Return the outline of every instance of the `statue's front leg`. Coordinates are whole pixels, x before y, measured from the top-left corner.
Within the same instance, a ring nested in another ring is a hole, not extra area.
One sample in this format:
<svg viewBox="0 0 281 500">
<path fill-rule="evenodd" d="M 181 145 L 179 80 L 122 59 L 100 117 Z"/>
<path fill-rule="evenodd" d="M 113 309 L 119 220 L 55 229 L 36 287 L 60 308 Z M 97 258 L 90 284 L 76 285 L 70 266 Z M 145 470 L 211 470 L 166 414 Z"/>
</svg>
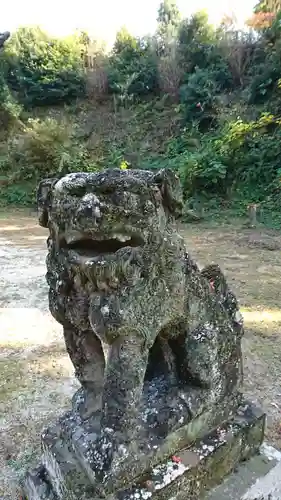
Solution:
<svg viewBox="0 0 281 500">
<path fill-rule="evenodd" d="M 149 351 L 144 339 L 139 336 L 138 332 L 131 331 L 125 332 L 121 327 L 119 337 L 110 345 L 108 356 L 103 394 L 101 428 L 101 432 L 98 440 L 96 444 L 93 456 L 93 467 L 96 478 L 101 485 L 106 481 L 112 467 L 119 467 L 126 455 L 126 448 L 130 448 L 138 431 L 137 418 L 147 364 Z"/>
<path fill-rule="evenodd" d="M 121 441 L 126 441 L 126 436 L 132 436 L 136 430 L 136 419 L 143 388 L 144 379 L 148 361 L 149 349 L 144 339 L 139 333 L 131 330 L 127 332 L 125 328 L 121 328 L 118 337 L 109 348 L 108 362 L 106 369 L 104 389 L 103 394 L 102 427 L 113 430 L 116 436 L 119 436 Z"/>
<path fill-rule="evenodd" d="M 82 386 L 82 390 L 74 398 L 74 404 L 78 405 L 79 410 L 84 418 L 101 409 L 102 395 L 104 379 L 105 361 L 102 345 L 100 340 L 91 329 L 82 331 L 70 324 L 64 327 L 64 335 L 67 350 L 75 369 L 75 374 Z"/>
</svg>

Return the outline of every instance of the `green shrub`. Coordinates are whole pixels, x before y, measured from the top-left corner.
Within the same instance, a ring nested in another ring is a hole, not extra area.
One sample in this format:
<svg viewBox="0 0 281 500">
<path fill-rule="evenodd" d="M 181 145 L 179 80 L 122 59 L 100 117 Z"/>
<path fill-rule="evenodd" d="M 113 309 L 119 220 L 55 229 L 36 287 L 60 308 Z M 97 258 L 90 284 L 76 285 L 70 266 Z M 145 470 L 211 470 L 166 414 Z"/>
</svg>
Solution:
<svg viewBox="0 0 281 500">
<path fill-rule="evenodd" d="M 213 78 L 213 75 L 206 70 L 196 68 L 195 72 L 189 77 L 187 83 L 182 85 L 180 89 L 180 96 L 181 108 L 185 121 L 190 122 L 194 120 L 204 121 L 203 118 L 210 117 L 211 123 L 216 114 L 216 95 L 218 92 L 218 87 Z"/>
<path fill-rule="evenodd" d="M 218 195 L 225 195 L 222 188 L 227 170 L 226 166 L 219 161 L 216 157 L 210 157 L 210 151 L 206 150 L 186 155 L 182 158 L 182 163 L 179 169 L 179 173 L 182 180 L 183 186 L 186 196 L 194 195 L 200 193 L 206 195 L 210 195 L 215 193 Z"/>
<path fill-rule="evenodd" d="M 75 38 L 71 38 L 63 40 L 52 38 L 38 28 L 19 28 L 6 45 L 2 55 L 7 67 L 7 83 L 12 90 L 17 92 L 19 100 L 24 104 L 28 106 L 41 105 L 50 105 L 68 101 L 84 94 L 85 90 L 85 80 L 82 65 L 80 45 Z"/>
<path fill-rule="evenodd" d="M 263 103 L 275 98 L 275 93 L 279 78 L 281 78 L 281 61 L 280 57 L 281 53 L 281 10 L 276 16 L 271 26 L 263 31 L 263 35 L 260 42 L 257 45 L 255 64 L 252 64 L 250 90 L 250 102 L 256 104 Z"/>
<path fill-rule="evenodd" d="M 7 74 L 7 67 L 6 63 L 2 57 L 0 51 L 0 138 L 5 138 L 10 131 L 18 121 L 22 111 L 22 108 L 17 101 L 10 91 L 9 87 L 8 87 L 6 78 Z"/>
<path fill-rule="evenodd" d="M 196 67 L 205 68 L 210 64 L 210 57 L 213 50 L 216 34 L 213 26 L 209 22 L 207 13 L 203 11 L 202 12 L 198 12 L 189 18 L 183 20 L 179 26 L 178 37 L 178 52 L 182 67 L 188 73 L 192 72 Z"/>
<path fill-rule="evenodd" d="M 0 206 L 12 205 L 16 205 L 27 206 L 35 205 L 36 201 L 36 186 L 31 183 L 12 183 L 14 184 L 3 186 L 0 185 Z"/>
<path fill-rule="evenodd" d="M 268 114 L 263 114 L 257 121 L 245 122 L 241 120 L 231 123 L 225 128 L 221 139 L 216 142 L 216 148 L 218 152 L 223 158 L 228 167 L 227 175 L 229 185 L 234 183 L 247 185 L 249 190 L 260 200 L 271 193 L 273 184 L 275 182 L 280 163 L 281 145 L 281 122 L 273 116 Z"/>
<path fill-rule="evenodd" d="M 186 196 L 192 196 L 199 193 L 209 197 L 215 195 L 228 198 L 234 191 L 242 193 L 247 198 L 248 202 L 258 202 L 266 200 L 274 196 L 280 195 L 280 174 L 281 138 L 281 121 L 269 114 L 261 115 L 259 121 L 245 122 L 240 119 L 227 124 L 214 133 L 205 134 L 202 138 L 200 145 L 197 150 L 192 152 L 188 151 L 181 153 L 175 161 L 178 165 Z"/>
<path fill-rule="evenodd" d="M 39 179 L 50 176 L 62 176 L 71 171 L 90 170 L 95 168 L 90 159 L 89 154 L 84 146 L 75 140 L 73 128 L 66 120 L 59 122 L 55 119 L 47 118 L 42 121 L 35 119 L 30 119 L 24 133 L 10 140 L 5 164 L 2 164 L 2 172 L 12 169 L 20 179 L 37 181 Z"/>
<path fill-rule="evenodd" d="M 249 104 L 258 104 L 266 102 L 271 97 L 273 92 L 277 85 L 279 79 L 281 75 L 281 66 L 267 63 L 258 68 L 256 74 L 251 82 L 250 87 Z"/>
<path fill-rule="evenodd" d="M 117 34 L 116 42 L 114 46 L 112 55 L 109 61 L 108 74 L 108 78 L 109 90 L 119 96 L 121 100 L 129 100 L 136 97 L 140 97 L 152 93 L 158 92 L 157 61 L 154 51 L 149 39 L 139 39 L 132 36 L 124 29 Z"/>
<path fill-rule="evenodd" d="M 4 138 L 18 122 L 22 111 L 22 107 L 21 106 L 12 95 L 4 79 L 0 73 L 0 137 Z"/>
</svg>

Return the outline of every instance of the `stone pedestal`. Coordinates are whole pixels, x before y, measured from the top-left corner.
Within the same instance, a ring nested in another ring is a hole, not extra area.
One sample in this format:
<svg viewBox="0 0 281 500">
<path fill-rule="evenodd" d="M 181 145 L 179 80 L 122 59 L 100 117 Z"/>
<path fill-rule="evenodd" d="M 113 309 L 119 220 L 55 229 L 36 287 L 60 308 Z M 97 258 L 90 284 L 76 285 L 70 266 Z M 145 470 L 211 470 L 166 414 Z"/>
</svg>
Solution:
<svg viewBox="0 0 281 500">
<path fill-rule="evenodd" d="M 263 439 L 265 420 L 265 415 L 249 403 L 244 403 L 228 420 L 208 433 L 199 436 L 193 443 L 176 449 L 175 442 L 188 442 L 196 432 L 196 428 L 202 430 L 208 416 L 203 414 L 190 426 L 184 426 L 167 438 L 167 443 L 174 443 L 171 447 L 174 451 L 170 457 L 167 450 L 167 457 L 159 462 L 158 458 L 160 451 L 157 445 L 150 453 L 148 461 L 150 465 L 134 478 L 132 472 L 140 462 L 137 457 L 124 457 L 119 481 L 108 481 L 106 489 L 96 488 L 89 457 L 95 456 L 95 432 L 90 421 L 84 422 L 74 413 L 67 414 L 55 425 L 42 435 L 42 446 L 43 450 L 42 463 L 38 468 L 28 474 L 23 483 L 23 497 L 28 500 L 86 500 L 104 498 L 118 500 L 177 499 L 199 500 L 212 488 L 216 486 L 241 462 L 257 453 Z"/>
</svg>

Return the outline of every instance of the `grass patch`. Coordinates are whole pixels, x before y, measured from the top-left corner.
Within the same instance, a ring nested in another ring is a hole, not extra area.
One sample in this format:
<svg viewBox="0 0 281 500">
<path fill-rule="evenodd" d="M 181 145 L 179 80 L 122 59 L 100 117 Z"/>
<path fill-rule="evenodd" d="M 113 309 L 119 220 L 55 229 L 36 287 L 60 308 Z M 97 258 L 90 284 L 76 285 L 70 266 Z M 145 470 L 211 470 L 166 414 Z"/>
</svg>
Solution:
<svg viewBox="0 0 281 500">
<path fill-rule="evenodd" d="M 1 378 L 2 382 L 0 386 L 0 399 L 2 403 L 6 404 L 20 394 L 31 388 L 33 382 L 27 378 L 26 375 L 25 363 L 23 361 L 16 359 L 11 359 L 0 359 L 0 368 Z"/>
<path fill-rule="evenodd" d="M 272 337 L 281 338 L 281 311 L 277 309 L 261 309 L 263 310 L 244 308 L 240 308 L 243 315 L 246 327 L 253 332 L 258 335 L 262 337 Z"/>
</svg>

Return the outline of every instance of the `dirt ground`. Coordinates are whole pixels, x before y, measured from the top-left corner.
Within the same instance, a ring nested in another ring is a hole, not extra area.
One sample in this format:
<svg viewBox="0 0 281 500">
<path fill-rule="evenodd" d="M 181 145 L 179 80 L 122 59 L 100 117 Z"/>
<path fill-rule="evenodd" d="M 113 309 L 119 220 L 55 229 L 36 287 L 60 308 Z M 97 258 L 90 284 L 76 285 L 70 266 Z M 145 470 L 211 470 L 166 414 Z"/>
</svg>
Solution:
<svg viewBox="0 0 281 500">
<path fill-rule="evenodd" d="M 71 395 L 78 386 L 73 374 L 72 366 L 65 352 L 61 328 L 48 313 L 47 288 L 45 281 L 46 230 L 38 227 L 36 217 L 20 212 L 14 214 L 0 214 L 0 431 L 0 500 L 14 500 L 19 498 L 17 481 L 27 468 L 34 464 L 40 452 L 40 432 L 47 422 L 53 419 L 69 405 Z M 246 333 L 243 343 L 245 380 L 244 389 L 246 396 L 262 405 L 268 415 L 267 441 L 281 447 L 280 425 L 281 421 L 281 310 L 280 306 L 281 260 L 281 236 L 271 231 L 214 226 L 200 225 L 180 227 L 188 250 L 201 265 L 212 262 L 218 262 L 224 271 L 232 288 L 239 299 L 245 321 Z"/>
</svg>

